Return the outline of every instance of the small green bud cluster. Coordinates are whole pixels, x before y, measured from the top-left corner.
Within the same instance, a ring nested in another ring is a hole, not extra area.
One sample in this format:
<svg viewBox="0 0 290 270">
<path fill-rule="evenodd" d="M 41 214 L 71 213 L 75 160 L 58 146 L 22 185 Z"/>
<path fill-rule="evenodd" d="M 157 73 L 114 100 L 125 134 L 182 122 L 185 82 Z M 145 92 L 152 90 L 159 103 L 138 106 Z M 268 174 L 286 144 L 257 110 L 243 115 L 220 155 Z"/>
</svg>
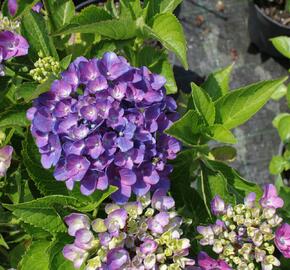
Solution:
<svg viewBox="0 0 290 270">
<path fill-rule="evenodd" d="M 39 53 L 39 59 L 34 63 L 35 69 L 33 69 L 30 71 L 30 75 L 32 76 L 34 80 L 40 83 L 41 83 L 45 82 L 48 78 L 50 74 L 58 75 L 60 71 L 60 65 L 58 61 L 53 58 L 54 57 L 48 56 L 44 57 L 42 53 Z"/>
<path fill-rule="evenodd" d="M 20 22 L 16 20 L 10 20 L 8 17 L 4 16 L 0 11 L 0 31 L 6 31 L 17 32 L 19 30 Z"/>
</svg>

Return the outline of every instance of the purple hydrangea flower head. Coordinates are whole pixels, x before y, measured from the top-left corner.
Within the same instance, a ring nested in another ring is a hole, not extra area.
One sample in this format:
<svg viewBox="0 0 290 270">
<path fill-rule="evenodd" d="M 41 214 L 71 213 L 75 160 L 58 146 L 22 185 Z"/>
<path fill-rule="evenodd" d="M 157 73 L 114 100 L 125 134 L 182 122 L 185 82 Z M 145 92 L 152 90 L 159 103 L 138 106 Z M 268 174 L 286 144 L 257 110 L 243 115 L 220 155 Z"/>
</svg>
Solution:
<svg viewBox="0 0 290 270">
<path fill-rule="evenodd" d="M 201 268 L 203 270 L 232 270 L 232 269 L 225 261 L 221 260 L 220 259 L 216 260 L 208 256 L 208 254 L 204 252 L 200 252 L 198 256 L 198 264 Z"/>
<path fill-rule="evenodd" d="M 6 60 L 15 57 L 26 55 L 28 52 L 29 45 L 25 38 L 20 35 L 10 31 L 1 31 L 0 34 L 0 49 L 1 59 Z"/>
<path fill-rule="evenodd" d="M 137 201 L 123 204 L 107 204 L 105 210 L 107 217 L 103 219 L 99 217 L 90 223 L 92 229 L 79 226 L 80 229 L 75 232 L 75 239 L 73 244 L 68 245 L 64 248 L 63 253 L 67 259 L 73 262 L 78 261 L 82 254 L 79 250 L 80 249 L 88 253 L 89 260 L 83 261 L 86 270 L 116 269 L 175 269 L 179 270 L 184 269 L 192 269 L 188 267 L 195 265 L 193 260 L 187 257 L 189 253 L 190 243 L 189 239 L 182 238 L 182 229 L 181 231 L 182 220 L 175 211 L 174 206 L 167 210 L 159 210 L 152 204 L 149 193 L 141 197 L 137 197 Z M 166 196 L 166 190 L 157 190 L 154 194 L 155 199 Z M 83 217 L 78 214 L 73 219 L 80 219 L 79 224 L 83 223 Z M 68 249 L 70 252 L 74 247 L 72 254 L 66 255 Z M 68 217 L 71 219 L 73 214 Z M 157 201 L 163 201 L 161 198 Z"/>
<path fill-rule="evenodd" d="M 13 151 L 13 147 L 8 145 L 1 148 L 0 149 L 0 177 L 4 177 L 5 176 L 8 169 L 10 167 L 12 156 Z"/>
<path fill-rule="evenodd" d="M 290 258 L 290 225 L 286 223 L 284 223 L 276 230 L 275 235 L 275 244 L 277 248 L 278 248 L 285 258 Z"/>
<path fill-rule="evenodd" d="M 273 184 L 268 184 L 264 186 L 264 193 L 261 199 L 260 198 L 260 203 L 262 207 L 271 207 L 276 209 L 279 208 L 283 207 L 284 203 L 283 199 L 278 196 L 276 188 Z"/>
<path fill-rule="evenodd" d="M 199 256 L 199 266 L 202 270 L 213 269 L 261 269 L 265 270 L 273 268 L 280 265 L 280 261 L 274 256 L 275 246 L 283 253 L 285 257 L 289 256 L 290 234 L 290 227 L 287 223 L 277 228 L 281 224 L 282 220 L 275 209 L 283 206 L 283 200 L 279 198 L 276 190 L 273 185 L 267 185 L 264 190 L 264 194 L 260 201 L 260 204 L 256 203 L 256 194 L 252 192 L 247 195 L 244 199 L 244 203 L 233 205 L 228 205 L 217 195 L 211 204 L 213 213 L 218 217 L 215 223 L 205 226 L 198 226 L 197 230 L 201 237 L 199 243 L 203 246 L 212 246 L 212 251 L 218 255 L 218 260 L 214 260 L 203 253 Z"/>
<path fill-rule="evenodd" d="M 64 181 L 69 189 L 73 188 L 75 182 L 80 182 L 81 192 L 86 195 L 92 194 L 97 189 L 102 191 L 110 185 L 118 186 L 118 191 L 111 196 L 117 203 L 125 203 L 133 193 L 139 196 L 146 194 L 149 190 L 153 191 L 159 188 L 167 189 L 169 185 L 168 176 L 172 169 L 167 160 L 174 159 L 180 148 L 180 143 L 175 139 L 163 133 L 177 118 L 175 99 L 166 96 L 164 85 L 166 80 L 161 76 L 151 73 L 146 67 L 134 68 L 122 57 L 118 56 L 114 53 L 108 52 L 100 59 L 93 59 L 89 60 L 83 57 L 77 58 L 62 74 L 60 79 L 53 82 L 49 92 L 43 94 L 36 99 L 33 107 L 28 111 L 27 116 L 32 123 L 31 130 L 42 157 L 41 161 L 44 168 L 55 167 L 54 176 L 59 181 Z"/>
</svg>

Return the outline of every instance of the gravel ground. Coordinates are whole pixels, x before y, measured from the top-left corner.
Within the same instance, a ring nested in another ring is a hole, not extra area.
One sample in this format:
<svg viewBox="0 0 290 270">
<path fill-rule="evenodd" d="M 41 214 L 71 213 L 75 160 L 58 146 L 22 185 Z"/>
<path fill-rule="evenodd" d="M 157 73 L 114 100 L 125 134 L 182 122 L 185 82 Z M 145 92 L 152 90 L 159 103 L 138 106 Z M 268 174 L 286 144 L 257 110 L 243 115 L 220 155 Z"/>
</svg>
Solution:
<svg viewBox="0 0 290 270">
<path fill-rule="evenodd" d="M 177 81 L 180 87 L 184 89 L 188 89 L 190 81 L 199 82 L 212 71 L 226 66 L 235 61 L 235 64 L 231 83 L 232 89 L 251 83 L 262 80 L 280 77 L 287 75 L 287 66 L 290 62 L 277 60 L 260 53 L 250 42 L 247 30 L 248 4 L 248 0 L 224 0 L 224 11 L 218 11 L 217 4 L 219 0 L 184 0 L 178 12 L 178 16 L 183 25 L 188 44 L 188 49 L 189 71 L 184 71 L 181 67 L 177 59 L 172 56 L 172 61 L 175 66 L 175 72 Z M 271 122 L 274 117 L 282 111 L 288 110 L 284 101 L 279 102 L 271 101 L 248 122 L 234 130 L 239 142 L 236 146 L 238 151 L 238 156 L 236 160 L 233 164 L 243 176 L 250 180 L 260 183 L 270 182 L 274 180 L 274 177 L 269 175 L 268 166 L 272 156 L 278 153 L 280 141 L 278 135 Z"/>
</svg>

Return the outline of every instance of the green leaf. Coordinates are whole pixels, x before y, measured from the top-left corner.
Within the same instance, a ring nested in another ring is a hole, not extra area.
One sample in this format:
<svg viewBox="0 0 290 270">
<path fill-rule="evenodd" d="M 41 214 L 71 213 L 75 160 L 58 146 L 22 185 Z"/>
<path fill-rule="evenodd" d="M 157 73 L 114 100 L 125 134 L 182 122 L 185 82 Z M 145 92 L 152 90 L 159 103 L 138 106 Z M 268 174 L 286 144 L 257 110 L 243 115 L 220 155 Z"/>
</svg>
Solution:
<svg viewBox="0 0 290 270">
<path fill-rule="evenodd" d="M 219 146 L 214 148 L 212 148 L 210 153 L 214 156 L 215 160 L 224 161 L 231 161 L 235 160 L 235 159 L 237 155 L 237 150 L 234 148 L 230 146 Z"/>
<path fill-rule="evenodd" d="M 187 217 L 193 219 L 194 224 L 199 224 L 207 220 L 209 216 L 208 216 L 202 201 L 202 199 L 194 188 L 191 187 L 194 180 L 194 172 L 197 167 L 196 158 L 197 158 L 195 150 L 190 149 L 183 151 L 178 154 L 176 159 L 172 162 L 174 170 L 170 175 L 171 185 L 171 193 L 175 200 L 176 205 L 178 212 Z"/>
<path fill-rule="evenodd" d="M 17 87 L 15 91 L 16 98 L 19 100 L 23 99 L 26 102 L 30 101 L 29 98 L 33 92 L 34 92 L 38 85 L 37 83 L 31 82 L 24 82 Z"/>
<path fill-rule="evenodd" d="M 228 129 L 231 129 L 238 126 L 242 124 L 252 117 L 269 99 L 277 87 L 283 83 L 288 77 L 280 79 L 261 82 L 254 84 L 232 91 L 220 98 L 215 102 L 216 110 L 216 122 L 221 124 Z"/>
<path fill-rule="evenodd" d="M 209 94 L 213 101 L 214 101 L 226 94 L 229 90 L 229 86 L 230 76 L 233 68 L 233 64 L 223 69 L 217 71 L 209 75 L 207 79 L 202 85 L 201 87 L 206 90 L 207 93 Z"/>
<path fill-rule="evenodd" d="M 44 93 L 50 90 L 51 85 L 54 80 L 56 80 L 56 77 L 52 74 L 51 74 L 46 81 L 41 84 L 38 84 L 36 88 L 33 89 L 33 84 L 28 85 L 28 87 L 32 87 L 29 89 L 31 90 L 25 89 L 26 91 L 22 93 L 23 97 L 25 102 L 28 103 L 32 100 L 37 98 L 40 94 Z M 21 91 L 20 86 L 19 89 L 19 91 Z"/>
<path fill-rule="evenodd" d="M 30 12 L 32 8 L 38 1 L 39 0 L 17 0 L 17 2 L 18 6 L 17 11 L 15 15 L 15 18 L 22 17 L 20 16 L 26 15 Z"/>
<path fill-rule="evenodd" d="M 9 249 L 9 247 L 1 233 L 0 234 L 0 246 L 5 247 L 3 248 Z"/>
<path fill-rule="evenodd" d="M 123 40 L 130 39 L 135 37 L 137 33 L 137 28 L 135 24 L 132 20 L 128 19 L 113 19 L 111 20 L 101 21 L 96 23 L 80 25 L 69 25 L 58 31 L 53 35 L 65 35 L 73 33 L 95 33 L 114 40 Z M 131 26 L 128 28 L 129 24 Z"/>
<path fill-rule="evenodd" d="M 29 43 L 30 45 L 29 51 L 29 55 L 34 61 L 38 59 L 38 53 L 41 52 L 46 56 L 52 56 L 56 59 L 58 59 L 58 55 L 54 46 L 52 38 L 48 35 L 48 31 L 46 23 L 42 15 L 32 11 L 30 11 L 23 17 L 21 25 L 21 31 Z"/>
<path fill-rule="evenodd" d="M 201 123 L 200 118 L 201 118 L 197 113 L 197 112 L 193 110 L 189 110 L 182 118 L 177 121 L 173 123 L 173 125 L 166 130 L 166 133 L 176 138 L 189 145 L 195 145 L 198 143 L 198 139 L 200 136 L 199 132 L 200 132 Z"/>
<path fill-rule="evenodd" d="M 48 251 L 50 244 L 50 242 L 46 240 L 38 240 L 40 241 L 36 241 L 31 244 L 28 251 L 23 258 L 21 262 L 21 265 L 20 270 L 32 270 L 30 269 L 37 270 L 51 270 L 49 267 L 49 255 Z"/>
<path fill-rule="evenodd" d="M 183 0 L 156 0 L 152 1 L 149 0 L 145 1 L 144 6 L 148 5 L 148 15 L 149 19 L 158 14 L 162 13 L 172 13 L 176 8 L 182 1 Z"/>
<path fill-rule="evenodd" d="M 205 129 L 208 134 L 208 135 L 210 138 L 219 142 L 234 144 L 237 143 L 237 140 L 231 131 L 226 128 L 222 125 L 217 124 L 209 127 L 206 127 Z"/>
<path fill-rule="evenodd" d="M 177 19 L 173 14 L 165 13 L 167 14 L 160 14 L 154 17 L 153 23 L 150 28 L 148 25 L 143 25 L 143 29 L 148 36 L 156 39 L 161 42 L 166 49 L 171 51 L 175 53 L 185 68 L 188 69 L 188 66 L 186 52 L 187 48 L 186 47 L 186 42 L 183 30 L 181 25 Z"/>
<path fill-rule="evenodd" d="M 281 118 L 278 123 L 278 132 L 280 137 L 282 141 L 286 143 L 289 142 L 290 138 L 290 115 L 288 115 Z"/>
<path fill-rule="evenodd" d="M 286 165 L 288 164 L 287 160 L 286 160 L 281 156 L 273 156 L 269 166 L 269 169 L 270 173 L 275 175 L 279 174 L 284 170 Z"/>
<path fill-rule="evenodd" d="M 165 86 L 167 94 L 173 94 L 177 92 L 177 87 L 173 72 L 172 67 L 168 60 L 168 55 L 163 51 L 148 46 L 144 46 L 138 53 L 137 57 L 137 66 L 145 66 L 149 68 L 152 72 L 162 75 L 166 78 L 166 82 Z"/>
<path fill-rule="evenodd" d="M 279 36 L 281 37 L 276 37 L 271 39 L 272 42 L 274 46 L 281 54 L 290 59 L 290 37 L 284 36 Z"/>
<path fill-rule="evenodd" d="M 285 117 L 289 117 L 290 115 L 289 113 L 280 113 L 282 114 L 278 114 L 274 119 L 272 122 L 272 123 L 275 128 L 279 128 L 278 127 L 280 120 L 284 118 Z"/>
<path fill-rule="evenodd" d="M 50 269 L 57 270 L 75 270 L 75 267 L 74 267 L 72 262 L 64 258 L 62 251 L 65 245 L 68 244 L 72 243 L 72 238 L 67 236 L 68 235 L 61 235 L 55 239 L 51 244 L 49 251 L 50 255 Z M 81 269 L 79 270 L 81 270 L 85 267 L 81 267 Z"/>
<path fill-rule="evenodd" d="M 142 15 L 142 9 L 141 5 L 140 0 L 120 0 L 120 18 L 130 18 L 133 20 L 135 20 Z"/>
<path fill-rule="evenodd" d="M 62 70 L 66 70 L 71 62 L 72 56 L 71 54 L 66 56 L 60 61 L 60 66 Z"/>
<path fill-rule="evenodd" d="M 75 12 L 75 8 L 74 4 L 72 0 L 45 0 L 44 2 L 45 8 L 48 14 L 47 18 L 51 21 L 52 31 L 55 31 L 60 28 L 69 23 L 74 16 Z"/>
<path fill-rule="evenodd" d="M 228 189 L 228 185 L 226 177 L 220 172 L 216 170 L 212 170 L 212 168 L 205 163 L 201 161 L 200 166 L 201 164 L 201 175 L 198 179 L 198 189 L 200 194 L 203 194 L 204 203 L 206 204 L 208 209 L 210 209 L 210 203 L 213 198 L 217 195 L 219 195 L 224 200 L 228 203 L 235 204 L 235 197 L 230 193 Z"/>
<path fill-rule="evenodd" d="M 114 40 L 122 40 L 129 39 L 135 37 L 137 32 L 137 28 L 135 22 L 131 19 L 127 18 L 121 19 L 112 19 L 111 15 L 103 9 L 95 6 L 90 6 L 87 8 L 83 9 L 81 13 L 72 20 L 70 24 L 65 26 L 52 35 L 65 35 L 73 33 L 95 33 Z"/>
<path fill-rule="evenodd" d="M 257 199 L 259 199 L 262 195 L 262 191 L 260 187 L 256 184 L 248 181 L 240 176 L 237 171 L 225 164 L 225 163 L 217 161 L 207 160 L 208 166 L 211 166 L 213 170 L 214 170 L 222 174 L 227 180 L 228 185 L 228 189 L 230 193 L 235 195 L 236 198 L 238 203 L 243 202 L 244 197 L 249 193 L 254 191 L 257 195 Z"/>
<path fill-rule="evenodd" d="M 214 124 L 215 118 L 215 106 L 208 94 L 201 88 L 194 83 L 191 83 L 192 95 L 193 101 L 195 106 L 198 111 L 204 118 L 206 122 L 210 125 Z"/>
<path fill-rule="evenodd" d="M 40 192 L 44 195 L 56 195 L 54 194 L 68 195 L 68 192 L 63 182 L 59 182 L 55 180 L 52 174 L 49 170 L 45 170 L 40 163 L 40 156 L 37 148 L 32 137 L 29 131 L 25 140 L 23 143 L 22 152 L 23 162 L 30 177 L 33 181 Z"/>
<path fill-rule="evenodd" d="M 79 185 L 77 184 L 72 191 L 68 193 L 79 201 L 82 204 L 76 207 L 79 211 L 84 212 L 89 212 L 94 210 L 98 208 L 101 203 L 106 199 L 113 193 L 118 190 L 118 188 L 114 186 L 110 186 L 107 190 L 99 191 L 101 190 L 96 190 L 93 194 L 89 196 L 83 195 L 80 191 Z"/>
<path fill-rule="evenodd" d="M 61 217 L 54 207 L 58 205 L 62 207 L 67 207 L 69 206 L 74 208 L 79 205 L 78 199 L 72 197 L 59 195 L 52 195 L 45 197 L 41 198 L 31 201 L 23 203 L 15 204 L 3 204 L 3 206 L 13 212 L 12 213 L 23 222 L 44 230 L 52 234 L 59 232 L 65 232 L 66 228 Z"/>
<path fill-rule="evenodd" d="M 27 107 L 22 105 L 15 105 L 15 106 L 8 108 L 7 111 L 0 113 L 0 128 L 5 128 L 10 127 L 8 128 L 15 127 L 26 127 L 29 125 L 29 121 L 27 120 L 26 115 Z"/>
<path fill-rule="evenodd" d="M 276 91 L 272 94 L 271 98 L 276 101 L 280 100 L 281 98 L 287 94 L 287 89 L 288 89 L 286 85 L 284 84 L 282 84 L 278 87 L 277 87 Z"/>
</svg>

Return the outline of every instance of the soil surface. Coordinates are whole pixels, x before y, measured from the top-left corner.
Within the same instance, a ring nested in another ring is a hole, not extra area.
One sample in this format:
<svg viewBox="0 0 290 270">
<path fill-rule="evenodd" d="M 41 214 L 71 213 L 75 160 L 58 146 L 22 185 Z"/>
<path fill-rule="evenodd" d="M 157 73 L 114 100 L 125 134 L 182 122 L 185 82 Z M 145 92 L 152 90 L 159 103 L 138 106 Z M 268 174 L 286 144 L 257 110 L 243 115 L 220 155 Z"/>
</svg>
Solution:
<svg viewBox="0 0 290 270">
<path fill-rule="evenodd" d="M 276 0 L 272 1 L 266 0 L 257 0 L 256 2 L 265 14 L 270 17 L 274 20 L 283 25 L 288 26 L 290 27 L 290 13 L 287 11 L 285 11 L 285 0 Z"/>
<path fill-rule="evenodd" d="M 190 90 L 190 81 L 201 82 L 203 78 L 213 71 L 222 68 L 235 62 L 231 83 L 231 89 L 233 89 L 262 80 L 267 80 L 289 75 L 287 68 L 290 68 L 287 60 L 282 62 L 260 53 L 250 42 L 247 29 L 248 9 L 248 0 L 184 0 L 180 8 L 178 15 L 184 28 L 188 44 L 188 51 L 189 71 L 185 71 L 181 66 L 175 56 L 172 56 L 172 61 L 176 77 L 179 87 L 185 90 Z M 245 178 L 260 183 L 270 182 L 274 180 L 274 177 L 270 175 L 268 169 L 269 163 L 273 155 L 277 155 L 279 151 L 280 139 L 276 130 L 272 125 L 273 118 L 279 113 L 289 110 L 284 100 L 277 102 L 271 100 L 267 105 L 250 120 L 233 131 L 238 139 L 238 143 L 236 146 L 238 154 L 236 161 L 232 163 Z"/>
</svg>

